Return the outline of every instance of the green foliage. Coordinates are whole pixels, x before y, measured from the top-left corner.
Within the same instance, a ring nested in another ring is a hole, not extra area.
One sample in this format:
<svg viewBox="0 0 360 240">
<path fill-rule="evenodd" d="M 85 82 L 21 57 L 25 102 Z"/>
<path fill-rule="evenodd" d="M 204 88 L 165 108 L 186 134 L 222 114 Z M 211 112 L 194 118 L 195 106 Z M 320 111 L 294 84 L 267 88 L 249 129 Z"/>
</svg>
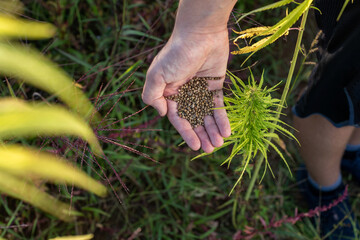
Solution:
<svg viewBox="0 0 360 240">
<path fill-rule="evenodd" d="M 285 128 L 286 124 L 277 117 L 280 100 L 271 97 L 271 93 L 275 91 L 277 85 L 270 88 L 264 86 L 264 77 L 262 73 L 259 85 L 255 80 L 252 72 L 247 85 L 239 78 L 230 73 L 228 74 L 232 83 L 231 94 L 229 97 L 224 97 L 225 107 L 229 118 L 232 134 L 229 138 L 225 138 L 223 146 L 215 149 L 215 151 L 233 144 L 231 155 L 221 164 L 230 164 L 234 157 L 241 154 L 243 159 L 240 168 L 241 172 L 239 177 L 230 193 L 230 194 L 241 180 L 250 163 L 259 153 L 263 155 L 265 159 L 265 171 L 268 166 L 273 175 L 269 162 L 267 160 L 268 145 L 275 150 L 283 160 L 290 171 L 289 167 L 283 155 L 276 145 L 268 139 L 272 138 L 279 141 L 279 136 L 276 132 L 280 133 L 288 137 L 295 139 L 294 135 Z M 209 154 L 205 153 L 193 158 L 195 159 Z M 275 132 L 270 131 L 274 128 Z"/>
</svg>

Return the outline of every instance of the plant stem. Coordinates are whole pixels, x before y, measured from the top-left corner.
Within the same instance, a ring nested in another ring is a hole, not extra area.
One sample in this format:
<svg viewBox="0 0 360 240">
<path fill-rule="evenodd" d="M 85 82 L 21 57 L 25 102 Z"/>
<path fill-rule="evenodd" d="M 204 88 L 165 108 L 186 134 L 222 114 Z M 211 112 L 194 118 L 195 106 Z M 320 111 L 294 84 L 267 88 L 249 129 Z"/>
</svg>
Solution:
<svg viewBox="0 0 360 240">
<path fill-rule="evenodd" d="M 292 79 L 296 64 L 298 56 L 299 51 L 300 51 L 303 34 L 305 27 L 306 21 L 308 14 L 309 9 L 307 9 L 304 13 L 302 17 L 300 29 L 297 40 L 295 49 L 290 68 L 284 89 L 281 97 L 280 104 L 277 110 L 276 118 L 278 119 L 279 117 L 288 95 L 290 84 Z M 255 182 L 257 178 L 264 159 L 264 155 L 261 154 L 259 158 L 256 162 L 256 167 L 255 169 L 245 196 L 245 201 L 248 201 L 251 195 Z M 270 133 L 274 133 L 274 128 L 270 129 Z M 271 141 L 271 138 L 268 138 L 269 141 Z"/>
</svg>

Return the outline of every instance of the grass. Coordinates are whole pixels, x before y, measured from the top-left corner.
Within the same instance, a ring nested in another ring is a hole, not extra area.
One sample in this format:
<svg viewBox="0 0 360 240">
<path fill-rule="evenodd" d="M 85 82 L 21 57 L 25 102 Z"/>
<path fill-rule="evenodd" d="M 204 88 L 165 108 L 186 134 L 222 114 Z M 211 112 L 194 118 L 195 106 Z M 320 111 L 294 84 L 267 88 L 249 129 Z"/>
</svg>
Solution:
<svg viewBox="0 0 360 240">
<path fill-rule="evenodd" d="M 50 150 L 57 149 L 62 154 L 76 162 L 89 174 L 105 183 L 113 193 L 103 200 L 72 186 L 52 185 L 44 186 L 61 200 L 71 202 L 73 207 L 81 211 L 83 215 L 74 222 L 64 223 L 20 201 L 0 195 L 0 236 L 9 239 L 45 239 L 57 236 L 94 233 L 96 239 L 231 239 L 239 230 L 263 228 L 262 221 L 269 223 L 272 218 L 280 219 L 286 215 L 293 216 L 296 208 L 301 212 L 306 211 L 294 182 L 276 152 L 268 152 L 268 159 L 276 174 L 276 180 L 268 173 L 260 186 L 256 184 L 249 202 L 243 200 L 249 181 L 247 177 L 229 198 L 228 194 L 239 175 L 234 173 L 235 165 L 228 169 L 219 166 L 230 153 L 230 149 L 224 149 L 206 158 L 190 161 L 197 154 L 184 146 L 177 146 L 183 141 L 166 119 L 159 118 L 155 110 L 145 106 L 140 97 L 147 69 L 152 59 L 171 34 L 177 1 L 99 1 L 95 0 L 79 1 L 25 1 L 27 17 L 54 23 L 60 31 L 53 40 L 39 42 L 23 41 L 23 44 L 34 45 L 66 70 L 81 86 L 106 118 L 100 126 L 96 126 L 99 135 L 119 144 L 102 143 L 107 158 L 94 160 L 88 152 L 84 156 L 80 143 L 74 143 L 75 150 L 70 150 L 69 143 L 63 139 L 44 139 L 21 142 L 26 145 L 36 144 Z M 265 65 L 266 85 L 272 86 L 286 78 L 290 59 L 296 33 L 288 36 L 261 52 L 248 62 L 255 76 L 260 76 Z M 316 230 L 311 228 L 311 223 L 306 219 L 294 225 L 286 224 L 271 232 L 280 239 L 316 239 Z M 0 86 L 0 96 L 9 96 L 12 90 L 16 96 L 26 99 L 44 99 L 50 101 L 59 101 L 41 91 L 8 79 L 12 89 L 2 80 Z M 233 18 L 229 24 L 237 30 L 262 24 L 271 25 L 286 14 L 278 10 L 247 18 L 237 26 Z M 289 154 L 288 160 L 291 168 L 295 170 L 300 160 L 294 142 L 284 139 Z M 244 80 L 250 73 L 240 67 L 243 57 L 231 57 L 229 69 Z M 249 10 L 270 3 L 270 0 L 257 1 L 239 1 L 237 11 Z M 305 34 L 305 47 L 309 47 L 315 32 L 312 27 Z M 312 67 L 305 66 L 298 81 L 305 79 Z M 254 239 L 268 239 L 270 234 L 260 232 Z M 352 185 L 350 195 L 354 197 L 358 187 Z M 282 84 L 273 96 L 279 97 L 282 90 Z M 247 212 L 241 216 L 240 211 L 245 204 Z M 293 103 L 296 96 L 292 94 L 288 102 Z M 284 122 L 291 123 L 290 117 L 283 117 Z M 129 151 L 123 144 L 140 152 Z"/>
</svg>

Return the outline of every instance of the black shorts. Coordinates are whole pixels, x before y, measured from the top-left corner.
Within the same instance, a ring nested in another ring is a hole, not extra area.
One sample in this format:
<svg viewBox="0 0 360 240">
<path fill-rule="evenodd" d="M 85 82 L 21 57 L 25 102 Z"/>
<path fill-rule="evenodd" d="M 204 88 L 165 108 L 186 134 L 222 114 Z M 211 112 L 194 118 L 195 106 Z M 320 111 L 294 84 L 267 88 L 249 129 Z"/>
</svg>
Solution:
<svg viewBox="0 0 360 240">
<path fill-rule="evenodd" d="M 315 10 L 316 18 L 319 27 L 322 33 L 318 43 L 318 63 L 312 72 L 309 81 L 309 85 L 307 89 L 293 108 L 293 113 L 297 116 L 303 118 L 315 114 L 319 114 L 327 118 L 334 126 L 339 127 L 351 125 L 354 126 L 360 126 L 360 0 L 355 0 L 353 4 L 350 2 L 340 20 L 337 23 L 336 19 L 343 5 L 344 0 L 320 0 L 315 2 L 315 6 L 321 10 L 322 14 Z"/>
</svg>

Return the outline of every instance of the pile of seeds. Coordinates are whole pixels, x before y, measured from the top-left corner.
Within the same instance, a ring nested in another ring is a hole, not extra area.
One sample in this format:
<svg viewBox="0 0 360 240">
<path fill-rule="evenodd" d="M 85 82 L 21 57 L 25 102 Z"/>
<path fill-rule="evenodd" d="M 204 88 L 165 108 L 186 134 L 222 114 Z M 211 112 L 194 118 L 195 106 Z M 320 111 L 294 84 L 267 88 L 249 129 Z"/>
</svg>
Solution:
<svg viewBox="0 0 360 240">
<path fill-rule="evenodd" d="M 208 84 L 206 80 L 217 80 L 222 79 L 219 77 L 195 77 L 185 84 L 178 90 L 178 94 L 167 97 L 166 98 L 173 101 L 177 102 L 177 112 L 180 117 L 188 120 L 193 128 L 200 126 L 204 126 L 204 117 L 208 115 L 213 116 L 214 101 L 213 101 L 216 91 L 212 91 L 208 90 Z"/>
</svg>

